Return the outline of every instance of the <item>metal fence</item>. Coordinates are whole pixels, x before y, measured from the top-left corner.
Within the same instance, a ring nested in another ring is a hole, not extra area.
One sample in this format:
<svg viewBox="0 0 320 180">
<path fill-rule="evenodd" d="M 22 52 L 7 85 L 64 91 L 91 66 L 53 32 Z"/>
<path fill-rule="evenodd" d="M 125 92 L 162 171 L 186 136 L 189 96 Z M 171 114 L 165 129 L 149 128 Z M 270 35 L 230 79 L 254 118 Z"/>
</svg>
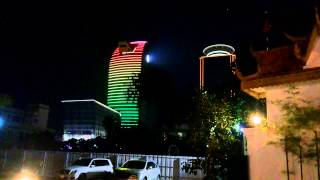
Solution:
<svg viewBox="0 0 320 180">
<path fill-rule="evenodd" d="M 197 157 L 181 156 L 151 155 L 135 154 L 102 153 L 93 153 L 71 152 L 38 151 L 20 150 L 5 150 L 0 152 L 0 169 L 4 170 L 9 169 L 13 169 L 17 168 L 26 167 L 37 170 L 38 174 L 42 176 L 49 176 L 53 177 L 58 175 L 59 170 L 70 166 L 72 162 L 81 157 L 89 157 L 93 158 L 98 157 L 108 158 L 113 162 L 114 167 L 118 167 L 126 161 L 135 158 L 145 158 L 154 160 L 159 165 L 161 172 L 161 180 L 175 180 L 179 179 L 184 180 L 199 179 L 203 179 L 204 175 L 200 170 L 197 175 L 193 175 L 183 172 L 182 167 L 183 163 L 196 158 Z"/>
</svg>

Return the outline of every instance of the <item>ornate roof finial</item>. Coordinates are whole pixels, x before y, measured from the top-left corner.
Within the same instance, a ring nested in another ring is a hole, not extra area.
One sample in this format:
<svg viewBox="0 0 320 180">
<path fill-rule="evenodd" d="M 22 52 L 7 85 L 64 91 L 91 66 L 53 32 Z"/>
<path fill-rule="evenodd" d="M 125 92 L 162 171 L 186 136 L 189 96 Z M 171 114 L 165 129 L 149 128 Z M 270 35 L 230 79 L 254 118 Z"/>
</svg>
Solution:
<svg viewBox="0 0 320 180">
<path fill-rule="evenodd" d="M 270 49 L 270 36 L 269 38 L 271 29 L 272 26 L 270 22 L 270 19 L 268 10 L 265 10 L 264 12 L 265 16 L 264 23 L 262 29 L 262 31 L 265 35 L 265 46 L 267 47 L 265 47 L 268 52 Z"/>
<path fill-rule="evenodd" d="M 316 21 L 316 25 L 318 29 L 319 32 L 320 30 L 320 19 L 317 5 L 315 8 L 315 15 Z"/>
</svg>

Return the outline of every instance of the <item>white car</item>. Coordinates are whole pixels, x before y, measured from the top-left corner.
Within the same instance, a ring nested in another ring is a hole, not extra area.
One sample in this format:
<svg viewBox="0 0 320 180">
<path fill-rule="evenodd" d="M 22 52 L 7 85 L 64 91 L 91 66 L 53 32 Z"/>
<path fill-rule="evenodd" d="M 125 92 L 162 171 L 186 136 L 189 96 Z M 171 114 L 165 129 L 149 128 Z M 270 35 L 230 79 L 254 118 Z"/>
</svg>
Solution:
<svg viewBox="0 0 320 180">
<path fill-rule="evenodd" d="M 113 166 L 110 160 L 109 159 L 101 158 L 83 158 L 76 160 L 73 164 L 66 169 L 62 170 L 60 173 L 60 179 L 63 180 L 80 180 L 91 179 L 96 178 L 102 176 L 107 173 L 113 173 Z"/>
<path fill-rule="evenodd" d="M 114 172 L 115 174 L 116 179 L 120 179 L 122 180 L 127 179 L 134 180 L 132 179 L 139 180 L 160 180 L 160 169 L 159 167 L 154 161 L 150 160 L 146 160 L 136 159 L 138 160 L 133 159 L 135 160 L 130 160 L 124 163 L 120 168 L 116 168 Z"/>
</svg>

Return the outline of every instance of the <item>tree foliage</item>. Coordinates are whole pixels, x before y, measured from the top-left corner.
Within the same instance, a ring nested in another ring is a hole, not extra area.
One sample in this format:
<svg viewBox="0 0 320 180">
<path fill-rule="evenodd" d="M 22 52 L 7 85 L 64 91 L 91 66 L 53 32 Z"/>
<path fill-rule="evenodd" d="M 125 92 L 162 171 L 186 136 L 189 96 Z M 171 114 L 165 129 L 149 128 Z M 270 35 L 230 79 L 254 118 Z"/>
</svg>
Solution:
<svg viewBox="0 0 320 180">
<path fill-rule="evenodd" d="M 47 131 L 36 131 L 29 135 L 29 136 L 25 141 L 24 149 L 41 150 L 57 150 L 59 146 L 59 144 L 57 140 L 55 139 L 54 132 L 49 130 L 45 130 Z"/>
<path fill-rule="evenodd" d="M 209 93 L 205 91 L 206 92 L 199 92 L 193 99 L 194 103 L 193 110 L 189 117 L 191 134 L 190 141 L 191 146 L 197 151 L 199 156 L 205 156 L 205 159 L 198 159 L 188 163 L 183 166 L 183 169 L 188 172 L 195 173 L 198 168 L 202 169 L 206 175 L 208 179 L 216 179 L 220 177 L 226 176 L 228 160 L 232 155 L 241 154 L 242 147 L 241 144 L 241 134 L 239 130 L 239 124 L 244 123 L 251 108 L 247 107 L 249 103 L 241 93 L 238 93 L 237 96 L 220 96 L 216 94 Z"/>
<path fill-rule="evenodd" d="M 112 116 L 108 116 L 103 119 L 103 126 L 107 133 L 107 139 L 113 142 L 114 141 L 116 140 L 118 131 L 120 130 L 121 124 L 121 117 L 118 115 L 114 115 Z"/>
<path fill-rule="evenodd" d="M 12 97 L 7 95 L 0 95 L 0 107 L 7 107 L 12 105 L 13 101 Z"/>
<path fill-rule="evenodd" d="M 304 99 L 298 98 L 299 90 L 295 87 L 291 87 L 286 91 L 287 97 L 283 100 L 273 102 L 280 106 L 282 114 L 281 121 L 282 123 L 275 128 L 275 132 L 279 135 L 279 139 L 272 143 L 280 146 L 284 148 L 284 150 L 300 157 L 302 152 L 303 157 L 312 160 L 316 160 L 315 157 L 317 157 L 319 152 L 318 153 L 317 147 L 319 143 L 318 134 L 320 127 L 320 107 L 315 105 L 311 102 Z"/>
<path fill-rule="evenodd" d="M 235 127 L 238 122 L 234 121 L 237 119 L 233 116 L 231 103 L 225 100 L 226 99 L 219 98 L 215 95 L 211 95 L 205 92 L 198 94 L 194 99 L 194 112 L 191 114 L 190 119 L 192 123 L 191 130 L 192 134 L 191 139 L 193 146 L 201 152 L 204 149 L 210 148 L 208 149 L 214 149 L 215 151 L 227 149 L 231 143 L 235 142 L 237 134 Z"/>
</svg>

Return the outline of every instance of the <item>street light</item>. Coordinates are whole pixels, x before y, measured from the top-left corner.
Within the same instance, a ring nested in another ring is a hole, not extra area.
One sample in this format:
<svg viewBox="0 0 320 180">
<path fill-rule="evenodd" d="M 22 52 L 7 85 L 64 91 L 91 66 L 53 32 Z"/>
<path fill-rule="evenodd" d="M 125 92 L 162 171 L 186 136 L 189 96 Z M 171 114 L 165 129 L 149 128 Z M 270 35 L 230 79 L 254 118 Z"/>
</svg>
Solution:
<svg viewBox="0 0 320 180">
<path fill-rule="evenodd" d="M 150 63 L 150 61 L 151 59 L 149 54 L 147 54 L 146 57 L 146 62 L 149 63 Z"/>
<path fill-rule="evenodd" d="M 248 155 L 247 142 L 247 134 L 250 128 L 252 128 L 259 127 L 256 129 L 259 129 L 263 127 L 262 124 L 263 122 L 265 126 L 266 121 L 265 123 L 264 119 L 265 120 L 264 116 L 260 113 L 256 112 L 252 112 L 248 117 L 247 121 L 248 121 L 246 126 L 247 127 L 243 128 L 243 153 L 244 155 Z"/>
<path fill-rule="evenodd" d="M 2 128 L 3 127 L 5 123 L 3 118 L 0 116 L 0 128 Z"/>
<path fill-rule="evenodd" d="M 242 134 L 243 130 L 243 125 L 242 125 L 239 123 L 238 123 L 234 125 L 234 130 L 235 128 L 237 132 L 241 132 Z"/>
<path fill-rule="evenodd" d="M 254 113 L 252 114 L 251 114 L 249 118 L 250 122 L 253 126 L 257 126 L 261 125 L 263 117 L 258 113 Z"/>
</svg>

